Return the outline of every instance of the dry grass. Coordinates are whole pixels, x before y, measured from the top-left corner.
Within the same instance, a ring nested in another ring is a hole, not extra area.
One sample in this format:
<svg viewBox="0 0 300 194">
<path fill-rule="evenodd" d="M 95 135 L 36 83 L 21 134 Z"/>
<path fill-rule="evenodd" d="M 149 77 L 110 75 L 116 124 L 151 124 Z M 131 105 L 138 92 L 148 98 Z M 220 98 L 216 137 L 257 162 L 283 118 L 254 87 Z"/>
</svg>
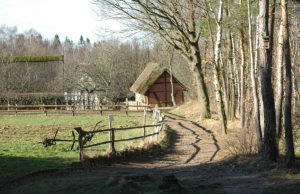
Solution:
<svg viewBox="0 0 300 194">
<path fill-rule="evenodd" d="M 210 119 L 201 120 L 199 117 L 201 109 L 200 104 L 196 101 L 190 101 L 170 111 L 172 114 L 180 116 L 193 121 L 199 124 L 209 130 L 213 132 L 221 148 L 220 154 L 224 156 L 251 155 L 257 153 L 255 132 L 250 124 L 249 128 L 240 128 L 240 120 L 228 121 L 228 135 L 222 135 L 217 113 L 216 115 L 216 108 L 215 103 L 211 102 L 211 106 L 212 118 Z M 295 151 L 296 157 L 300 157 L 300 112 L 296 112 L 293 116 L 293 123 L 294 137 Z M 280 153 L 281 155 L 285 155 L 285 145 L 284 130 L 283 135 L 279 143 Z"/>
<path fill-rule="evenodd" d="M 211 106 L 212 118 L 210 119 L 201 120 L 199 116 L 200 114 L 201 108 L 199 103 L 195 101 L 190 101 L 172 110 L 171 113 L 182 116 L 199 124 L 209 130 L 212 131 L 220 146 L 221 150 L 219 155 L 219 159 L 223 159 L 223 157 L 227 157 L 241 155 L 248 155 L 253 154 L 257 152 L 256 148 L 255 133 L 251 128 L 247 129 L 241 129 L 239 120 L 228 121 L 227 130 L 228 134 L 223 136 L 220 126 L 220 124 L 216 110 L 218 108 L 215 106 Z"/>
</svg>

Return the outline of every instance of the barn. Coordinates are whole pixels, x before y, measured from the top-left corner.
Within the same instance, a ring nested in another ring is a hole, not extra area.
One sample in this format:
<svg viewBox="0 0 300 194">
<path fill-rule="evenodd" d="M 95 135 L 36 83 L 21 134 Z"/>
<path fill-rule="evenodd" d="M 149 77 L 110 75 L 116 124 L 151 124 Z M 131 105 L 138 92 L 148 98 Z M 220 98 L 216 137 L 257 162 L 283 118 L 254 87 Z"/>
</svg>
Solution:
<svg viewBox="0 0 300 194">
<path fill-rule="evenodd" d="M 161 68 L 159 64 L 155 63 L 148 63 L 143 71 L 135 82 L 130 89 L 130 91 L 134 92 L 136 100 L 139 104 L 148 104 L 153 105 L 158 104 L 159 107 L 168 107 L 173 106 L 171 95 L 172 87 L 171 88 L 170 74 L 167 68 Z M 174 91 L 174 95 L 176 103 L 177 104 L 184 102 L 184 91 L 187 89 L 173 76 L 172 76 Z"/>
</svg>

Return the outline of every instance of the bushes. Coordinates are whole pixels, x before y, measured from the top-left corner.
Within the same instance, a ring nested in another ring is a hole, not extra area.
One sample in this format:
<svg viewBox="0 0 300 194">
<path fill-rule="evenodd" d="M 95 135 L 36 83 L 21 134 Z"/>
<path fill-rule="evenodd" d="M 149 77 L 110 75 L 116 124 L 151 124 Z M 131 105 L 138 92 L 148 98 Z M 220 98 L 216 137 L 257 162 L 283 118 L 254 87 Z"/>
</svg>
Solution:
<svg viewBox="0 0 300 194">
<path fill-rule="evenodd" d="M 256 142 L 255 133 L 253 129 L 249 128 L 244 128 L 246 129 L 241 129 L 233 134 L 223 137 L 223 141 L 222 141 L 224 145 L 223 146 L 225 150 L 226 151 L 233 155 L 251 155 L 257 153 L 257 149 Z"/>
</svg>

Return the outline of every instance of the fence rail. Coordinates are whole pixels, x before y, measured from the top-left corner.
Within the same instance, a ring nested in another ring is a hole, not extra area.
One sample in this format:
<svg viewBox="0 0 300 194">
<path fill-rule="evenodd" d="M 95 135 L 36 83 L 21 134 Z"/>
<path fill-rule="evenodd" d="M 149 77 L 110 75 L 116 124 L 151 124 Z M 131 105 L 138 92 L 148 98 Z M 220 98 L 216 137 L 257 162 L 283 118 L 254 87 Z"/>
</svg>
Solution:
<svg viewBox="0 0 300 194">
<path fill-rule="evenodd" d="M 74 117 L 76 113 L 85 112 L 98 112 L 102 115 L 104 111 L 116 111 L 125 112 L 128 117 L 128 112 L 142 112 L 145 108 L 147 111 L 151 111 L 151 109 L 150 105 L 95 105 L 85 106 L 84 109 L 78 109 L 74 104 L 72 105 L 0 105 L 0 113 L 13 113 L 17 114 L 23 112 L 43 112 L 47 116 L 48 112 L 71 112 Z M 132 108 L 136 108 L 137 109 L 132 109 Z"/>
<path fill-rule="evenodd" d="M 112 114 L 108 116 L 109 120 L 109 129 L 97 129 L 97 127 L 100 122 L 96 124 L 93 131 L 84 131 L 81 127 L 77 127 L 73 129 L 78 133 L 78 138 L 76 141 L 74 131 L 72 133 L 73 139 L 71 140 L 56 139 L 56 137 L 58 130 L 55 133 L 54 137 L 50 139 L 47 138 L 43 141 L 44 147 L 55 145 L 57 141 L 73 142 L 72 143 L 71 149 L 73 149 L 74 143 L 78 141 L 79 158 L 80 162 L 83 158 L 83 153 L 84 149 L 101 145 L 106 144 L 110 144 L 110 150 L 111 154 L 116 154 L 115 145 L 116 142 L 122 142 L 145 138 L 148 137 L 154 137 L 158 141 L 158 135 L 162 134 L 164 121 L 165 116 L 159 111 L 157 105 L 156 105 L 153 111 L 152 119 L 153 117 L 152 125 L 146 125 L 146 120 L 147 112 L 144 108 L 144 124 L 141 126 L 126 127 L 118 128 L 111 128 L 111 124 L 114 119 Z M 115 132 L 135 129 L 139 129 L 143 129 L 143 135 L 141 136 L 132 137 L 124 139 L 115 139 Z M 86 144 L 91 141 L 95 134 L 103 133 L 108 131 L 110 135 L 110 140 L 101 142 L 95 143 L 91 145 Z M 152 128 L 152 133 L 146 135 L 146 128 Z"/>
<path fill-rule="evenodd" d="M 155 137 L 156 141 L 158 139 L 158 135 L 162 134 L 164 121 L 164 116 L 156 107 L 153 112 L 153 124 L 151 125 L 146 125 L 146 111 L 144 111 L 144 125 L 142 126 L 138 126 L 122 128 L 112 128 L 111 125 L 111 118 L 109 118 L 109 128 L 107 129 L 98 130 L 90 131 L 85 131 L 80 127 L 74 128 L 75 130 L 78 134 L 78 140 L 79 158 L 80 162 L 83 158 L 83 153 L 84 149 L 97 146 L 106 144 L 110 144 L 110 150 L 111 154 L 115 154 L 116 152 L 115 147 L 115 143 L 118 142 L 122 142 L 134 140 L 139 139 L 144 139 L 147 137 Z M 123 139 L 115 139 L 115 132 L 119 131 L 123 131 L 135 129 L 139 129 L 139 128 L 143 129 L 143 135 L 141 136 L 134 137 Z M 87 142 L 86 139 L 92 140 L 91 139 L 94 135 L 99 133 L 103 133 L 104 132 L 109 132 L 110 134 L 110 140 L 108 141 L 101 142 L 90 145 L 86 145 Z M 146 135 L 146 128 L 149 128 L 152 127 L 152 133 Z"/>
</svg>

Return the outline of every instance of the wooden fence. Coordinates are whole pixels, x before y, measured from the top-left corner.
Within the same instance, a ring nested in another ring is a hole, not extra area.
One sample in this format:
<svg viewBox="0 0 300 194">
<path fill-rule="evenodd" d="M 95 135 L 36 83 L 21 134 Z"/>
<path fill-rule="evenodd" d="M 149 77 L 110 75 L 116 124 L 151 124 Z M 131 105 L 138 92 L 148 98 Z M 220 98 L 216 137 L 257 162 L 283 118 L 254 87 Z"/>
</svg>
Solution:
<svg viewBox="0 0 300 194">
<path fill-rule="evenodd" d="M 21 112 L 42 112 L 47 116 L 49 111 L 50 112 L 71 112 L 74 117 L 77 111 L 77 113 L 82 112 L 97 112 L 101 114 L 102 116 L 104 111 L 118 111 L 125 112 L 128 117 L 128 112 L 140 112 L 144 111 L 144 109 L 147 111 L 151 111 L 151 107 L 148 105 L 97 105 L 87 106 L 83 108 L 85 109 L 78 109 L 74 104 L 72 105 L 0 105 L 0 113 L 15 113 L 15 116 L 16 115 Z"/>
<path fill-rule="evenodd" d="M 157 139 L 158 141 L 158 135 L 162 134 L 163 130 L 164 115 L 159 111 L 158 111 L 156 107 L 153 112 L 153 124 L 151 125 L 146 125 L 146 111 L 144 111 L 144 124 L 143 126 L 139 126 L 123 128 L 112 128 L 111 125 L 112 118 L 109 118 L 109 127 L 110 128 L 106 129 L 91 131 L 85 131 L 80 127 L 74 128 L 78 134 L 78 139 L 79 161 L 83 160 L 83 152 L 85 148 L 88 148 L 97 146 L 105 144 L 110 144 L 110 151 L 112 155 L 116 153 L 115 147 L 115 143 L 118 142 L 122 142 L 134 140 L 139 139 L 144 139 L 147 137 L 154 137 L 156 141 Z M 142 129 L 143 131 L 143 136 L 139 136 L 125 139 L 120 139 L 116 140 L 115 138 L 115 134 L 116 132 L 121 131 L 131 130 L 132 129 Z M 101 142 L 90 145 L 87 145 L 87 143 L 94 135 L 99 133 L 103 133 L 104 132 L 109 132 L 110 134 L 110 140 L 108 141 Z M 153 129 L 151 134 L 146 134 L 146 128 L 151 128 Z"/>
</svg>

